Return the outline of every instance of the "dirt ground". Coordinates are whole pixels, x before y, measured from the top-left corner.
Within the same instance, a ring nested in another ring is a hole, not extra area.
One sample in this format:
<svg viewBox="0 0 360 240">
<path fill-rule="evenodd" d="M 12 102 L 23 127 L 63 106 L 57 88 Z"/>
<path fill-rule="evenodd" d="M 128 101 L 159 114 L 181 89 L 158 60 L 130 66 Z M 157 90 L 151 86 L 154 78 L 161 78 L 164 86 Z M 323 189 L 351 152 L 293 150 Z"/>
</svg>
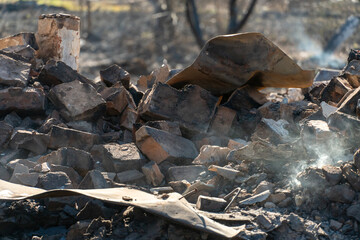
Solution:
<svg viewBox="0 0 360 240">
<path fill-rule="evenodd" d="M 162 15 L 156 12 L 152 1 L 120 1 L 106 9 L 121 9 L 116 11 L 108 11 L 92 8 L 90 19 L 91 28 L 88 27 L 86 11 L 71 11 L 65 8 L 37 4 L 37 1 L 25 1 L 21 3 L 8 3 L 11 1 L 0 1 L 0 37 L 22 32 L 36 31 L 37 25 L 37 17 L 42 13 L 62 12 L 76 14 L 82 18 L 82 24 L 81 73 L 92 79 L 98 76 L 99 70 L 113 63 L 119 64 L 132 74 L 135 81 L 138 75 L 149 73 L 166 59 L 171 68 L 182 68 L 190 64 L 197 56 L 199 49 L 186 21 L 184 10 L 184 5 L 182 1 L 173 1 L 172 25 L 174 30 L 171 32 L 171 24 L 164 27 L 158 24 Z M 301 65 L 307 68 L 316 68 L 317 64 L 307 60 L 312 56 L 321 53 L 322 49 L 337 30 L 346 20 L 351 15 L 356 15 L 360 10 L 360 2 L 353 0 L 334 0 L 330 1 L 320 0 L 259 0 L 254 12 L 241 32 L 262 32 L 279 46 Z M 205 39 L 225 33 L 228 20 L 228 7 L 227 2 L 218 0 L 206 1 L 197 1 L 201 24 Z M 337 49 L 335 62 L 320 61 L 321 65 L 342 68 L 350 48 L 359 48 L 360 34 L 355 33 Z M 250 0 L 243 0 L 238 3 L 239 9 L 243 9 Z M 101 1 L 104 6 L 110 1 Z M 46 3 L 51 1 L 41 1 Z"/>
</svg>

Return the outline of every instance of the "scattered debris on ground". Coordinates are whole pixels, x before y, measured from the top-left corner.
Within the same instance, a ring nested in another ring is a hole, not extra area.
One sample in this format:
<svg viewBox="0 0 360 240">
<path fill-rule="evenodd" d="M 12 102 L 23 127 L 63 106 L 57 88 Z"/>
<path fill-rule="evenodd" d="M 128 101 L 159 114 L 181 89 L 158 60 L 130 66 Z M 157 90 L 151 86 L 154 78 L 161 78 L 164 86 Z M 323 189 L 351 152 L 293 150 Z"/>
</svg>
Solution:
<svg viewBox="0 0 360 240">
<path fill-rule="evenodd" d="M 303 70 L 276 46 L 259 33 L 222 36 L 210 40 L 192 65 L 180 72 L 171 70 L 165 65 L 146 76 L 141 76 L 136 85 L 127 70 L 115 65 L 110 66 L 99 73 L 100 77 L 95 80 L 88 79 L 77 72 L 79 51 L 79 17 L 62 14 L 40 15 L 38 33 L 24 33 L 0 39 L 0 235 L 8 239 L 184 239 L 358 239 L 360 217 L 360 153 L 358 140 L 360 136 L 360 83 L 359 60 L 351 59 L 341 72 L 322 70 L 314 77 L 314 71 Z"/>
</svg>

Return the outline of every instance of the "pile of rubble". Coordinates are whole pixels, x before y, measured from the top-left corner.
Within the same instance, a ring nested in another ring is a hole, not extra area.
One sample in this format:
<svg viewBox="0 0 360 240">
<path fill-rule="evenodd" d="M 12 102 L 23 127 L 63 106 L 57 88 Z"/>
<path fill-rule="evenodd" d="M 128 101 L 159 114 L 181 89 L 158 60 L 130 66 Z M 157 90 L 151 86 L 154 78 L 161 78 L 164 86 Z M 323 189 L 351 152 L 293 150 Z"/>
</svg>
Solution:
<svg viewBox="0 0 360 240">
<path fill-rule="evenodd" d="M 61 14 L 40 16 L 38 33 L 23 33 L 0 40 L 0 180 L 0 234 L 7 239 L 29 238 L 36 239 L 219 239 L 223 238 L 262 239 L 357 239 L 359 235 L 360 209 L 360 154 L 358 140 L 360 133 L 360 61 L 352 58 L 342 72 L 320 71 L 313 81 L 311 71 L 303 71 L 288 57 L 260 34 L 243 34 L 216 38 L 209 41 L 192 66 L 180 72 L 171 70 L 165 65 L 146 76 L 140 77 L 135 85 L 127 71 L 114 64 L 101 72 L 98 79 L 91 81 L 77 72 L 79 51 L 79 21 L 77 17 Z M 308 87 L 301 90 L 291 89 L 276 93 L 257 89 L 264 87 Z M 230 43 L 240 41 L 245 45 L 235 51 Z M 220 59 L 226 55 L 234 61 L 230 63 Z M 233 59 L 248 59 L 244 64 Z M 247 65 L 240 71 L 237 64 Z"/>
</svg>

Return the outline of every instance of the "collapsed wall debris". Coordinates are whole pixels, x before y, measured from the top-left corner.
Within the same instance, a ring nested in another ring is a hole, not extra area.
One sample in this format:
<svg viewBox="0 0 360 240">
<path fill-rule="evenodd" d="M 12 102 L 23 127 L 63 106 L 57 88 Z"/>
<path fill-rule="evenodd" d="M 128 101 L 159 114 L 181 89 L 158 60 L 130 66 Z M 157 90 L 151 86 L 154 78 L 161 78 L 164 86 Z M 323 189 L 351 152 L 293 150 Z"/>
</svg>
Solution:
<svg viewBox="0 0 360 240">
<path fill-rule="evenodd" d="M 112 65 L 99 73 L 101 81 L 92 81 L 78 73 L 79 37 L 79 18 L 62 14 L 40 15 L 38 33 L 24 33 L 0 39 L 0 235 L 15 238 L 119 239 L 143 237 L 149 239 L 178 239 L 180 235 L 186 239 L 266 239 L 357 239 L 359 235 L 360 150 L 359 137 L 360 133 L 358 68 L 359 60 L 352 59 L 339 74 L 322 74 L 321 82 L 313 82 L 313 72 L 301 70 L 289 57 L 263 36 L 257 33 L 222 36 L 210 40 L 193 65 L 173 75 L 166 64 L 148 75 L 140 77 L 136 86 L 129 73 L 117 65 Z M 303 89 L 267 94 L 259 87 L 303 87 Z"/>
</svg>

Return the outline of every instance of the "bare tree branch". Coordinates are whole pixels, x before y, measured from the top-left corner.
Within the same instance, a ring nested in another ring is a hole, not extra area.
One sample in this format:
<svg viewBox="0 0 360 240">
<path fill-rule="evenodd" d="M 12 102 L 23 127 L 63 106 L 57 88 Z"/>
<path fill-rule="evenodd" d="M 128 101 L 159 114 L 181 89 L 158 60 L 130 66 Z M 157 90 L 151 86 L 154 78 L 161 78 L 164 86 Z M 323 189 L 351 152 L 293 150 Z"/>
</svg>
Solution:
<svg viewBox="0 0 360 240">
<path fill-rule="evenodd" d="M 257 0 L 252 0 L 245 14 L 241 20 L 237 23 L 235 23 L 237 20 L 237 15 L 236 0 L 230 0 L 229 4 L 230 12 L 230 21 L 228 31 L 230 34 L 238 32 L 241 28 L 245 25 L 253 11 L 257 2 Z"/>
<path fill-rule="evenodd" d="M 186 16 L 189 24 L 194 35 L 196 39 L 197 44 L 201 47 L 205 44 L 204 43 L 202 31 L 200 27 L 200 23 L 198 14 L 195 2 L 194 0 L 186 0 Z"/>
</svg>

